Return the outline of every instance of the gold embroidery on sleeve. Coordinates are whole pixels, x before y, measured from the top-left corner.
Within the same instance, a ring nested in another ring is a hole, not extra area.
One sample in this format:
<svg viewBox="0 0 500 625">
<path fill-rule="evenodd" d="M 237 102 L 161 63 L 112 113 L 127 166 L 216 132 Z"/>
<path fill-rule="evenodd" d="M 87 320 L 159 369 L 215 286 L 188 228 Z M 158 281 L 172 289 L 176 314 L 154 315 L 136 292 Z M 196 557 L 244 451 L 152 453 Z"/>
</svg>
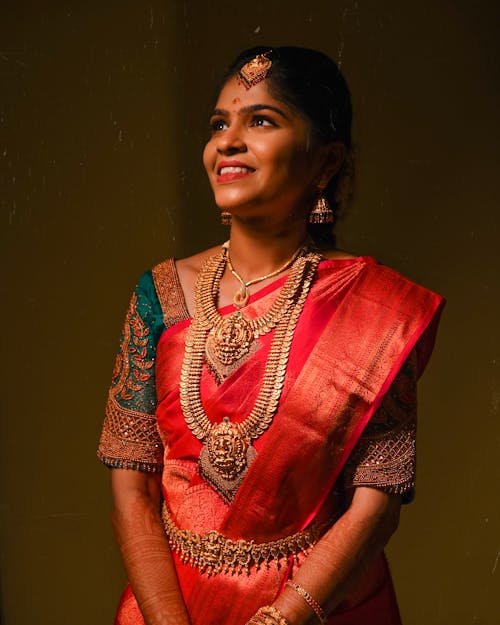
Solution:
<svg viewBox="0 0 500 625">
<path fill-rule="evenodd" d="M 347 481 L 350 486 L 371 486 L 382 489 L 395 494 L 402 494 L 415 486 L 415 452 L 416 430 L 415 421 L 411 420 L 399 429 L 378 437 L 368 438 L 360 448 L 356 451 L 351 464 L 356 466 Z"/>
<path fill-rule="evenodd" d="M 146 414 L 127 409 L 119 405 L 110 390 L 106 412 L 106 416 L 98 450 L 98 456 L 105 465 L 114 468 L 122 468 L 133 469 L 150 472 L 161 472 L 163 459 L 163 448 L 157 428 L 155 415 Z"/>
<path fill-rule="evenodd" d="M 371 486 L 393 494 L 404 494 L 413 489 L 415 485 L 417 404 L 416 399 L 416 355 L 414 350 L 404 364 L 352 453 L 344 470 L 344 487 Z"/>
<path fill-rule="evenodd" d="M 150 331 L 137 311 L 137 297 L 134 292 L 126 315 L 120 352 L 116 359 L 113 375 L 113 383 L 110 389 L 105 418 L 98 451 L 98 456 L 105 465 L 114 468 L 125 468 L 151 472 L 162 472 L 163 447 L 156 423 L 156 415 L 123 406 L 118 402 L 134 400 L 136 393 L 143 391 L 147 382 L 151 379 L 154 360 L 147 358 L 147 346 Z"/>
<path fill-rule="evenodd" d="M 152 273 L 156 291 L 160 302 L 164 317 L 164 323 L 167 328 L 191 317 L 187 309 L 183 292 L 175 266 L 175 262 L 172 257 L 153 267 Z"/>
<path fill-rule="evenodd" d="M 130 400 L 134 397 L 133 393 L 140 391 L 144 388 L 144 384 L 152 377 L 149 371 L 154 365 L 154 361 L 146 359 L 149 330 L 137 311 L 137 297 L 134 292 L 127 313 L 123 333 L 123 340 L 121 350 L 116 360 L 113 376 L 113 381 L 118 379 L 112 390 L 113 395 L 124 400 Z"/>
</svg>

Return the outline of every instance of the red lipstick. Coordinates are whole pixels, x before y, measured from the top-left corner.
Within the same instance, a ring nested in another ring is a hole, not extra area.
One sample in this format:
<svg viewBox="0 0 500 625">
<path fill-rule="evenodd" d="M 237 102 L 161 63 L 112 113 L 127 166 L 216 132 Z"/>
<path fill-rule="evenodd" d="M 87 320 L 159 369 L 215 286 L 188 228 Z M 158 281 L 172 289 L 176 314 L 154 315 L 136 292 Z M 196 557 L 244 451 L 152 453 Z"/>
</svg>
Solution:
<svg viewBox="0 0 500 625">
<path fill-rule="evenodd" d="M 252 174 L 255 170 L 244 163 L 239 161 L 221 161 L 217 167 L 217 183 L 227 183 L 244 178 Z"/>
</svg>

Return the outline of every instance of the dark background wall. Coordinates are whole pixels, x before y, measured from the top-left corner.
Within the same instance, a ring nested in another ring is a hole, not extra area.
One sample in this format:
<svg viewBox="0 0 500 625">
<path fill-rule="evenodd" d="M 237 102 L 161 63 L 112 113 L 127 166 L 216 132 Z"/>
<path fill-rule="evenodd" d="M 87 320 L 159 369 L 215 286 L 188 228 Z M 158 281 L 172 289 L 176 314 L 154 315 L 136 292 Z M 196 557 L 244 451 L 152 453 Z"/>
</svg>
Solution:
<svg viewBox="0 0 500 625">
<path fill-rule="evenodd" d="M 399 1 L 277 2 L 139 1 L 66 2 L 2 4 L 0 75 L 3 84 L 0 115 L 1 211 L 3 370 L 1 444 L 1 593 L 3 625 L 108 625 L 124 580 L 108 522 L 110 507 L 108 475 L 93 457 L 125 306 L 139 273 L 170 254 L 184 255 L 223 239 L 201 165 L 201 153 L 214 83 L 224 65 L 242 48 L 255 44 L 296 44 L 319 48 L 339 60 L 351 86 L 355 105 L 359 165 L 356 203 L 340 230 L 340 245 L 353 252 L 372 255 L 448 298 L 436 352 L 421 386 L 417 501 L 406 509 L 389 552 L 406 625 L 493 625 L 497 623 L 500 567 L 498 481 L 500 379 L 499 318 L 498 120 L 499 88 L 498 4 L 494 1 Z"/>
</svg>

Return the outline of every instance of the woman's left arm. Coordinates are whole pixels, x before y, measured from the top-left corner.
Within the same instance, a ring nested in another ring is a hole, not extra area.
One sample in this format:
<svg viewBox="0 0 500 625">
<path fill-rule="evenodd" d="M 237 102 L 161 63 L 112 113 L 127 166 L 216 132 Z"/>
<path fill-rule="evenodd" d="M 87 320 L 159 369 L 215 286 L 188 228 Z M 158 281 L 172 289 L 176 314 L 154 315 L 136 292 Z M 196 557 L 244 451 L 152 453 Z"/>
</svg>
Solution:
<svg viewBox="0 0 500 625">
<path fill-rule="evenodd" d="M 312 550 L 296 574 L 293 581 L 301 586 L 329 613 L 341 602 L 352 585 L 381 552 L 398 525 L 401 502 L 401 496 L 389 494 L 371 487 L 356 487 L 351 504 L 347 510 L 318 542 Z M 316 617 L 312 609 L 304 599 L 290 587 L 286 586 L 284 591 L 273 604 L 283 615 L 290 625 L 304 625 L 312 616 Z"/>
</svg>

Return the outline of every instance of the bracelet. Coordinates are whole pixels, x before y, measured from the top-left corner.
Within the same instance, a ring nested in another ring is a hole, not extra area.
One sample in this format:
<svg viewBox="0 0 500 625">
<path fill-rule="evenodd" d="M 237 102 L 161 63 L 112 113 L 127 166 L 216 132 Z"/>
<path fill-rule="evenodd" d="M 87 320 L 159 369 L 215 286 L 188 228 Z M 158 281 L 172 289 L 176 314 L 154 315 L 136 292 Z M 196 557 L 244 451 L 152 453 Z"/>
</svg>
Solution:
<svg viewBox="0 0 500 625">
<path fill-rule="evenodd" d="M 264 606 L 259 608 L 255 614 L 251 618 L 246 625 L 289 625 L 288 622 L 279 610 L 272 606 Z"/>
<path fill-rule="evenodd" d="M 327 619 L 324 611 L 320 605 L 303 587 L 296 583 L 290 580 L 286 581 L 286 586 L 288 586 L 294 590 L 305 600 L 315 613 L 319 620 L 322 625 L 326 625 Z"/>
</svg>

